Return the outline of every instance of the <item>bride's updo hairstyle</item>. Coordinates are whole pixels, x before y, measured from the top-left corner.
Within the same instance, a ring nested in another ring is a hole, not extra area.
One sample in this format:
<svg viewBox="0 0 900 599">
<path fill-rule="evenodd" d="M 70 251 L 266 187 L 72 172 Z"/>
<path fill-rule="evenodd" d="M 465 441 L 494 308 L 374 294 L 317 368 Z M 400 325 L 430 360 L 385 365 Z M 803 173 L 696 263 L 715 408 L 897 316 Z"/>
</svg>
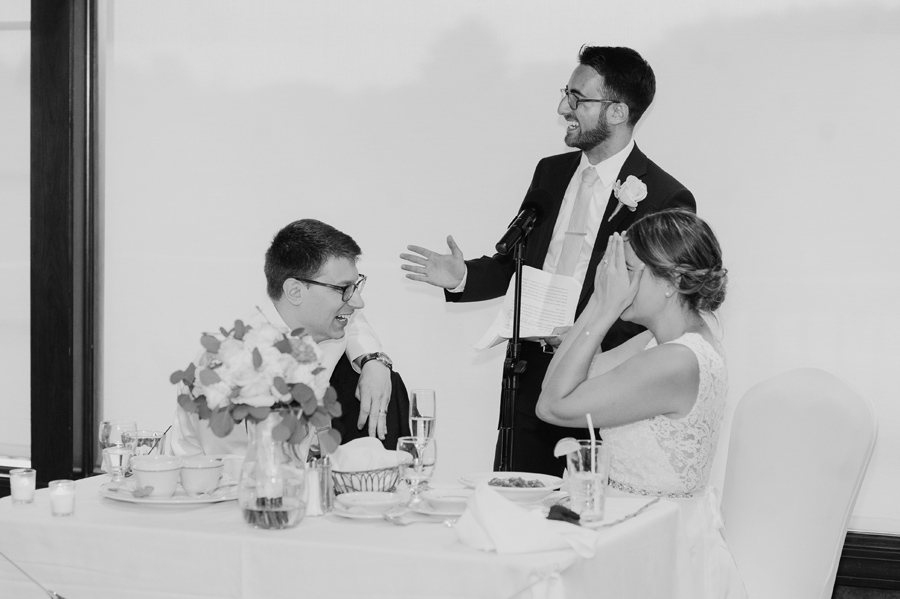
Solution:
<svg viewBox="0 0 900 599">
<path fill-rule="evenodd" d="M 697 312 L 713 312 L 724 302 L 728 277 L 722 262 L 722 253 L 719 243 L 709 225 L 692 212 L 681 209 L 672 209 L 645 215 L 630 226 L 626 233 L 626 237 L 638 259 L 642 261 L 655 277 L 669 281 L 675 288 L 688 308 Z"/>
</svg>

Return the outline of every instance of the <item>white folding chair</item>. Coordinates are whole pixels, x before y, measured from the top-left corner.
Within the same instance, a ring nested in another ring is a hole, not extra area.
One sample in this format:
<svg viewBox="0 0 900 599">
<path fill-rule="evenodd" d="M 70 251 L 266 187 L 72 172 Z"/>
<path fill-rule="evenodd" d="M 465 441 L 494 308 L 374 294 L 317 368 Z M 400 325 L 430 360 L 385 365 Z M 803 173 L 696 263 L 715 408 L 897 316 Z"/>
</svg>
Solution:
<svg viewBox="0 0 900 599">
<path fill-rule="evenodd" d="M 871 403 L 833 375 L 818 369 L 802 368 L 780 374 L 749 389 L 738 404 L 734 416 L 727 460 L 722 502 L 726 540 L 744 580 L 750 599 L 830 599 L 849 520 L 875 444 L 877 423 Z"/>
</svg>

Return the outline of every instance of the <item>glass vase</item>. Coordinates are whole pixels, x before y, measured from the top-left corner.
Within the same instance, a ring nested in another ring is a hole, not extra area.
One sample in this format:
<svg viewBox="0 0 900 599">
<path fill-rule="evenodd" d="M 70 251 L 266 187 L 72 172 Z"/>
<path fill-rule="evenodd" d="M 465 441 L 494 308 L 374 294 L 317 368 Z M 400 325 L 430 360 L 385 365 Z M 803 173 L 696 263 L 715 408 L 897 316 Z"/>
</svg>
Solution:
<svg viewBox="0 0 900 599">
<path fill-rule="evenodd" d="M 256 528 L 265 529 L 282 529 L 296 526 L 306 513 L 307 493 L 306 465 L 292 449 L 290 445 L 273 439 L 272 430 L 283 420 L 280 412 L 272 411 L 266 419 L 257 423 L 248 422 L 250 441 L 239 479 L 238 500 L 245 521 Z"/>
</svg>

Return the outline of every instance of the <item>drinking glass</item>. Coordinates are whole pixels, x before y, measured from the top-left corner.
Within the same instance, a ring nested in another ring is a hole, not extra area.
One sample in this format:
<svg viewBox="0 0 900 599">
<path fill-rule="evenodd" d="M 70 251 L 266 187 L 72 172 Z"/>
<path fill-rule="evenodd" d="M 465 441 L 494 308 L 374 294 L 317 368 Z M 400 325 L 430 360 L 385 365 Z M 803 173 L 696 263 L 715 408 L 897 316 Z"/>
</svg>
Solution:
<svg viewBox="0 0 900 599">
<path fill-rule="evenodd" d="M 124 480 L 125 473 L 128 468 L 132 452 L 129 447 L 119 446 L 113 446 L 103 449 L 103 460 L 109 467 L 109 471 L 111 475 L 111 482 L 120 483 Z"/>
<path fill-rule="evenodd" d="M 593 443 L 589 440 L 580 440 L 578 450 L 571 452 L 567 455 L 568 484 L 570 493 L 571 509 L 580 515 L 582 522 L 590 522 L 601 521 L 604 516 L 605 499 L 610 463 L 610 453 L 608 445 L 599 440 Z"/>
<path fill-rule="evenodd" d="M 101 422 L 99 429 L 99 444 L 101 452 L 110 447 L 124 447 L 124 441 L 122 438 L 122 433 L 128 431 L 136 431 L 136 422 L 127 420 L 106 420 Z M 101 468 L 105 472 L 110 472 L 110 466 L 104 454 Z"/>
<path fill-rule="evenodd" d="M 141 430 L 135 431 L 125 431 L 121 434 L 124 445 L 130 449 L 133 456 L 150 455 L 162 455 L 165 437 L 165 433 L 160 431 Z"/>
<path fill-rule="evenodd" d="M 433 438 L 417 437 L 399 437 L 397 445 L 398 464 L 400 472 L 400 478 L 406 482 L 410 490 L 410 498 L 408 505 L 412 507 L 419 505 L 423 501 L 420 496 L 421 492 L 426 489 L 434 470 L 436 459 L 436 443 Z"/>
<path fill-rule="evenodd" d="M 415 389 L 411 391 L 409 398 L 409 419 L 410 435 L 413 437 L 429 439 L 433 438 L 435 424 L 436 406 L 436 400 L 435 391 L 430 389 Z"/>
</svg>

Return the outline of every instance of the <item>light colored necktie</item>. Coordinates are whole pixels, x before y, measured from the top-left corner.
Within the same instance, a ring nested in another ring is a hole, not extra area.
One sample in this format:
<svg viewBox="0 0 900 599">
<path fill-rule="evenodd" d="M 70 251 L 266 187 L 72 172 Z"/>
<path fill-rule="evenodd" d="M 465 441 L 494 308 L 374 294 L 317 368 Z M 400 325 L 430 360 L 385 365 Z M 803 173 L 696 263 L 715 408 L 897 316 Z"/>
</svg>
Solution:
<svg viewBox="0 0 900 599">
<path fill-rule="evenodd" d="M 563 247 L 556 268 L 556 274 L 572 276 L 579 258 L 586 233 L 586 224 L 588 209 L 593 197 L 594 186 L 599 177 L 594 167 L 587 167 L 582 174 L 582 181 L 579 187 L 566 232 Z"/>
</svg>

